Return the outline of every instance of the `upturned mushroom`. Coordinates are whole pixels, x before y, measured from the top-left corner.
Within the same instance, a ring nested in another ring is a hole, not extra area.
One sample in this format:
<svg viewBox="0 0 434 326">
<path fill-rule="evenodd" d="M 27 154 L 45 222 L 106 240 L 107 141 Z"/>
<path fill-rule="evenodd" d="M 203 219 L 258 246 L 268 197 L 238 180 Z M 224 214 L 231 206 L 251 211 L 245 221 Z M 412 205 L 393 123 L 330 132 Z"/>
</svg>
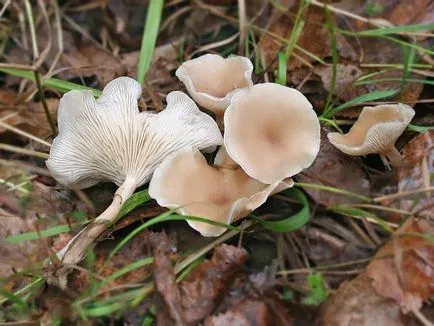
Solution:
<svg viewBox="0 0 434 326">
<path fill-rule="evenodd" d="M 311 165 L 318 153 L 320 145 L 320 126 L 319 121 L 310 103 L 302 93 L 295 89 L 272 83 L 255 84 L 248 89 L 239 90 L 232 98 L 231 103 L 225 112 L 224 117 L 225 132 L 224 137 L 224 144 L 229 155 L 249 176 L 267 184 L 271 184 L 292 176 Z"/>
<path fill-rule="evenodd" d="M 395 146 L 395 142 L 404 131 L 411 121 L 416 112 L 411 107 L 405 104 L 400 103 L 396 104 L 379 105 L 374 107 L 364 107 L 357 120 L 346 135 L 335 132 L 327 134 L 330 143 L 346 154 L 356 156 L 371 154 L 380 154 L 385 165 L 389 168 L 388 159 L 393 167 L 398 167 L 401 163 L 401 155 Z"/>
<path fill-rule="evenodd" d="M 50 156 L 46 163 L 53 177 L 64 186 L 71 188 L 86 188 L 102 181 L 113 182 L 119 186 L 109 207 L 76 236 L 67 245 L 57 256 L 66 264 L 74 264 L 81 260 L 90 244 L 105 231 L 110 224 L 116 219 L 121 207 L 137 188 L 147 182 L 155 169 L 168 155 L 185 146 L 191 146 L 196 149 L 205 149 L 222 144 L 222 136 L 214 120 L 200 111 L 194 102 L 183 92 L 171 92 L 167 97 L 167 108 L 158 114 L 147 112 L 139 112 L 137 101 L 141 94 L 141 86 L 133 79 L 126 77 L 120 77 L 108 83 L 99 99 L 95 100 L 91 92 L 74 90 L 65 94 L 60 101 L 58 116 L 59 135 L 55 139 L 50 151 Z"/>
<path fill-rule="evenodd" d="M 182 149 L 166 158 L 163 162 L 155 171 L 149 186 L 149 195 L 156 200 L 160 206 L 176 209 L 180 214 L 201 217 L 223 223 L 230 224 L 239 219 L 246 216 L 252 211 L 264 203 L 270 195 L 293 186 L 293 181 L 289 179 L 271 184 L 264 184 L 250 177 L 227 156 L 223 147 L 219 150 L 214 166 L 209 166 L 203 155 L 198 151 L 190 147 Z M 188 221 L 189 225 L 204 236 L 218 236 L 224 232 L 226 228 L 196 221 Z"/>
<path fill-rule="evenodd" d="M 218 55 L 212 54 L 207 54 L 185 62 L 176 70 L 176 76 L 183 82 L 192 98 L 199 104 L 205 108 L 215 113 L 217 120 L 221 120 L 224 112 L 230 103 L 231 98 L 236 91 L 241 88 L 250 87 L 252 83 L 251 75 L 254 67 L 248 58 L 240 56 L 234 56 L 225 59 Z"/>
</svg>

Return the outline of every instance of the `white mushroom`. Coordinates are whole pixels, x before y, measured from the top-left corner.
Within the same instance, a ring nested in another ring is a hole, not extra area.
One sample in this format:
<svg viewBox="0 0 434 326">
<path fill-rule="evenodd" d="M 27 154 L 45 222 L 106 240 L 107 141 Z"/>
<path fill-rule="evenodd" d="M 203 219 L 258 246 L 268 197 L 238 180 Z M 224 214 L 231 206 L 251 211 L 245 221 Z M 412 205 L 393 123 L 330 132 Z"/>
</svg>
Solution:
<svg viewBox="0 0 434 326">
<path fill-rule="evenodd" d="M 176 75 L 185 85 L 189 93 L 195 101 L 205 108 L 214 112 L 219 120 L 230 103 L 231 97 L 238 89 L 252 86 L 251 75 L 254 67 L 248 58 L 240 56 L 234 56 L 225 59 L 218 55 L 212 54 L 207 54 L 185 62 L 176 70 Z"/>
<path fill-rule="evenodd" d="M 381 157 L 386 166 L 388 166 L 387 158 L 392 166 L 397 167 L 401 164 L 401 156 L 398 150 L 394 146 L 397 139 L 404 131 L 413 118 L 415 111 L 409 106 L 405 104 L 400 103 L 396 104 L 380 105 L 373 107 L 364 107 L 357 120 L 347 134 L 329 133 L 328 138 L 333 145 L 346 154 L 357 156 L 378 153 Z"/>
<path fill-rule="evenodd" d="M 320 145 L 320 126 L 319 121 L 311 105 L 304 95 L 297 90 L 272 83 L 256 84 L 248 89 L 241 90 L 234 95 L 224 115 L 225 132 L 224 137 L 225 146 L 230 157 L 241 166 L 248 175 L 266 184 L 271 184 L 292 176 L 311 165 L 318 153 Z"/>
<path fill-rule="evenodd" d="M 149 190 L 150 196 L 156 200 L 160 206 L 175 209 L 183 215 L 196 216 L 223 223 L 230 224 L 238 219 L 246 216 L 252 211 L 264 203 L 270 195 L 293 186 L 293 182 L 290 178 L 283 182 L 278 181 L 270 185 L 264 184 L 247 176 L 242 169 L 234 167 L 234 163 L 225 154 L 222 146 L 213 166 L 209 166 L 201 153 L 191 148 L 184 148 L 169 156 L 155 171 L 150 183 Z M 204 236 L 218 236 L 224 232 L 226 228 L 196 221 L 188 221 L 189 225 Z"/>
<path fill-rule="evenodd" d="M 222 144 L 222 137 L 215 121 L 197 108 L 196 104 L 183 92 L 173 92 L 167 95 L 167 108 L 158 114 L 147 112 L 139 112 L 137 102 L 141 94 L 141 86 L 133 79 L 126 77 L 120 77 L 108 83 L 99 99 L 95 100 L 91 92 L 74 90 L 66 93 L 60 101 L 58 116 L 59 133 L 52 145 L 47 165 L 54 178 L 60 183 L 71 188 L 85 188 L 102 181 L 110 181 L 116 183 L 119 187 L 110 206 L 66 246 L 59 256 L 67 264 L 77 263 L 85 253 L 88 247 L 116 218 L 123 203 L 129 198 L 136 188 L 147 182 L 155 169 L 167 155 L 185 146 L 191 146 L 199 150 Z"/>
</svg>

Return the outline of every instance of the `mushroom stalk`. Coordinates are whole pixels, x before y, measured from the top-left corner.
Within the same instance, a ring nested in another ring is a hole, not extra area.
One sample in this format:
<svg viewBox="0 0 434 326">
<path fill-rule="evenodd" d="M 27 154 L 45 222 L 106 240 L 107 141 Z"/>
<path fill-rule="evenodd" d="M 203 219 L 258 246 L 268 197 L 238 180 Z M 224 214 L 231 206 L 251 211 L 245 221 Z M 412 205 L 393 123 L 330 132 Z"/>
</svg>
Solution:
<svg viewBox="0 0 434 326">
<path fill-rule="evenodd" d="M 76 236 L 72 238 L 64 248 L 57 253 L 58 258 L 66 265 L 74 265 L 81 261 L 88 249 L 96 239 L 104 233 L 108 228 L 111 225 L 115 222 L 123 205 L 126 201 L 133 194 L 136 187 L 136 183 L 135 179 L 129 178 L 127 177 L 123 184 L 117 190 L 109 207 L 82 230 Z"/>
<path fill-rule="evenodd" d="M 398 150 L 394 147 L 391 148 L 391 149 L 382 153 L 381 152 L 382 159 L 384 155 L 390 163 L 391 166 L 395 168 L 398 168 L 401 164 L 402 159 L 401 155 Z"/>
</svg>

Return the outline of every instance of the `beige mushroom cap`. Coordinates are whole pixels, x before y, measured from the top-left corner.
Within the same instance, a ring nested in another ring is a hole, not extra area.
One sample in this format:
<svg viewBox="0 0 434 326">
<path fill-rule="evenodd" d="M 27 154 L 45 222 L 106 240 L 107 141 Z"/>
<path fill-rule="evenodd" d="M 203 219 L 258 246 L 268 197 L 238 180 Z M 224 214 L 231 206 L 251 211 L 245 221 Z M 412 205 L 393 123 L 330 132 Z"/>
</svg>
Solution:
<svg viewBox="0 0 434 326">
<path fill-rule="evenodd" d="M 264 203 L 269 195 L 291 187 L 294 182 L 290 179 L 269 185 L 263 184 L 247 175 L 240 169 L 209 166 L 203 155 L 198 151 L 191 148 L 184 148 L 171 155 L 156 169 L 150 183 L 149 190 L 150 196 L 156 200 L 160 206 L 175 209 L 182 214 L 206 218 L 211 220 L 229 224 L 245 216 Z M 204 236 L 218 236 L 227 229 L 198 221 L 188 221 L 189 225 Z M 229 162 L 225 159 L 220 162 Z"/>
<path fill-rule="evenodd" d="M 224 137 L 225 146 L 230 157 L 241 166 L 248 175 L 266 184 L 271 184 L 292 176 L 311 165 L 318 153 L 320 145 L 320 126 L 319 121 L 310 103 L 302 93 L 295 89 L 272 83 L 266 83 L 255 85 L 248 89 L 241 90 L 233 96 L 231 103 L 224 115 L 225 132 Z"/>
<path fill-rule="evenodd" d="M 183 82 L 192 98 L 199 104 L 205 108 L 214 112 L 217 116 L 221 116 L 230 103 L 231 96 L 239 89 L 252 86 L 251 75 L 254 67 L 248 58 L 240 56 L 234 56 L 225 59 L 218 55 L 212 54 L 207 54 L 185 62 L 176 70 L 176 76 Z"/>
<path fill-rule="evenodd" d="M 348 133 L 343 135 L 336 132 L 327 135 L 330 142 L 336 147 L 343 152 L 350 155 L 364 155 L 377 153 L 388 158 L 393 166 L 400 166 L 401 157 L 394 145 L 399 136 L 403 133 L 415 114 L 414 110 L 406 104 L 399 103 L 395 104 L 380 105 L 373 107 L 364 107 L 357 120 Z"/>
<path fill-rule="evenodd" d="M 59 134 L 55 139 L 50 151 L 50 156 L 46 163 L 53 177 L 60 183 L 71 188 L 84 188 L 89 187 L 101 181 L 110 181 L 120 185 L 127 179 L 137 187 L 147 182 L 157 165 L 168 155 L 185 146 L 203 149 L 222 144 L 222 136 L 215 121 L 208 115 L 200 111 L 192 99 L 182 92 L 172 92 L 167 95 L 167 108 L 159 113 L 139 112 L 137 101 L 141 94 L 141 85 L 129 77 L 120 77 L 108 83 L 99 99 L 95 100 L 91 92 L 74 90 L 67 93 L 60 99 L 58 118 Z"/>
</svg>

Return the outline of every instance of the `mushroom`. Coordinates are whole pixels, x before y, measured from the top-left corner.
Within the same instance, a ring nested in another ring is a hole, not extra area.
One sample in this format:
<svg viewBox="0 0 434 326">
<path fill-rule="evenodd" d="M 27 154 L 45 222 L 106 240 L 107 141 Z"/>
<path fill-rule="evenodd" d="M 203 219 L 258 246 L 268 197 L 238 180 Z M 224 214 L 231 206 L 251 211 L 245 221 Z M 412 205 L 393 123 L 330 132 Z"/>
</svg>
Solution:
<svg viewBox="0 0 434 326">
<path fill-rule="evenodd" d="M 255 85 L 248 89 L 239 90 L 232 98 L 231 103 L 225 112 L 224 117 L 225 132 L 224 137 L 224 143 L 229 156 L 242 167 L 249 176 L 263 183 L 271 184 L 292 176 L 311 165 L 318 153 L 320 145 L 320 126 L 319 121 L 310 103 L 302 93 L 295 89 L 272 83 L 264 83 Z"/>
<path fill-rule="evenodd" d="M 396 141 L 406 128 L 415 114 L 414 110 L 406 104 L 399 103 L 393 104 L 380 105 L 373 107 L 364 107 L 357 120 L 348 133 L 343 135 L 336 132 L 328 133 L 329 142 L 346 154 L 354 156 L 379 153 L 385 165 L 389 168 L 388 159 L 393 167 L 398 167 L 401 163 L 401 155 L 394 145 Z"/>
<path fill-rule="evenodd" d="M 149 186 L 149 195 L 156 200 L 160 206 L 175 209 L 181 214 L 206 218 L 210 220 L 228 224 L 248 215 L 252 211 L 264 203 L 270 195 L 293 186 L 293 181 L 289 179 L 268 185 L 251 178 L 241 169 L 235 165 L 225 153 L 225 148 L 221 147 L 215 161 L 215 166 L 209 166 L 203 155 L 195 149 L 189 147 L 182 149 L 166 158 L 163 162 L 155 171 Z M 188 221 L 189 225 L 204 236 L 217 236 L 223 233 L 227 228 L 196 221 Z"/>
<path fill-rule="evenodd" d="M 251 75 L 254 67 L 248 58 L 240 56 L 233 56 L 225 59 L 218 55 L 212 54 L 207 54 L 185 62 L 176 70 L 176 76 L 183 82 L 192 98 L 199 104 L 205 108 L 215 113 L 217 120 L 221 120 L 224 112 L 230 103 L 231 98 L 238 89 L 252 86 L 252 82 Z"/>
<path fill-rule="evenodd" d="M 73 90 L 65 94 L 60 101 L 58 117 L 59 134 L 55 139 L 51 148 L 49 158 L 46 163 L 51 174 L 58 182 L 70 188 L 84 188 L 92 186 L 101 181 L 111 181 L 119 186 L 109 207 L 76 236 L 68 244 L 57 256 L 66 264 L 74 264 L 81 260 L 90 244 L 107 229 L 110 223 L 114 222 L 122 206 L 136 188 L 148 182 L 154 170 L 166 156 L 185 146 L 191 146 L 197 149 L 205 149 L 222 144 L 222 137 L 216 123 L 211 117 L 200 111 L 194 102 L 184 93 L 175 91 L 168 94 L 166 109 L 157 114 L 149 112 L 139 112 L 137 102 L 141 94 L 141 85 L 129 77 L 120 77 L 108 83 L 99 99 L 95 100 L 90 91 Z"/>
</svg>

